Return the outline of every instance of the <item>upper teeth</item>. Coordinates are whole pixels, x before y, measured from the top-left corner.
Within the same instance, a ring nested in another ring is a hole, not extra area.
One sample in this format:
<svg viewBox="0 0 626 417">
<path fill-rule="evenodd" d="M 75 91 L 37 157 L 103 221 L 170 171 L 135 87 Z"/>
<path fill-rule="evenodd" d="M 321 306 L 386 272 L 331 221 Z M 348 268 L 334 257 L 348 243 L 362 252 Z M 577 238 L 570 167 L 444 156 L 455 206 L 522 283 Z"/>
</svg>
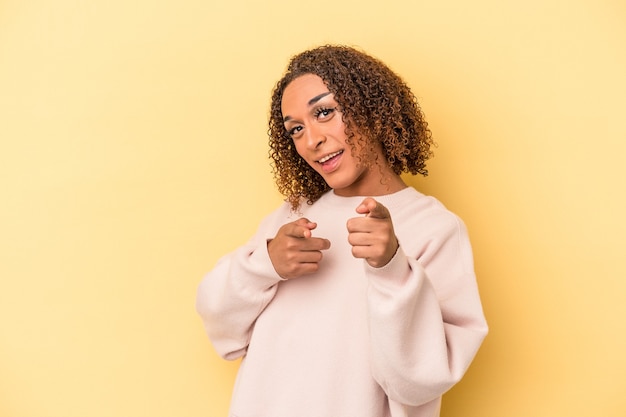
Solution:
<svg viewBox="0 0 626 417">
<path fill-rule="evenodd" d="M 337 152 L 330 154 L 322 158 L 317 162 L 322 163 L 323 163 L 327 161 L 340 154 L 343 151 L 337 151 Z"/>
</svg>

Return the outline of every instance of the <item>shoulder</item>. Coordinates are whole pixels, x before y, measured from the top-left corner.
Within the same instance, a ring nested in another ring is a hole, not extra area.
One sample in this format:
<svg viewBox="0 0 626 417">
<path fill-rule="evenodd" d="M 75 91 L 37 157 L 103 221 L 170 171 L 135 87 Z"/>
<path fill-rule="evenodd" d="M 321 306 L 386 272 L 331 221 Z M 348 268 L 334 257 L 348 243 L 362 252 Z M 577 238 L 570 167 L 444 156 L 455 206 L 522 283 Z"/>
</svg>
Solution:
<svg viewBox="0 0 626 417">
<path fill-rule="evenodd" d="M 464 246 L 469 244 L 467 229 L 462 219 L 446 207 L 441 201 L 434 197 L 425 195 L 415 191 L 404 202 L 401 206 L 396 206 L 392 214 L 394 225 L 399 238 L 406 243 L 412 242 L 419 247 L 429 246 L 434 247 L 451 244 Z"/>
<path fill-rule="evenodd" d="M 390 209 L 395 220 L 412 223 L 426 223 L 434 226 L 446 228 L 456 228 L 462 225 L 462 221 L 456 214 L 451 211 L 439 200 L 433 196 L 425 195 L 410 187 L 401 197 L 393 202 L 393 206 Z"/>
<path fill-rule="evenodd" d="M 298 214 L 291 209 L 291 205 L 287 202 L 284 202 L 271 212 L 264 217 L 261 221 L 259 227 L 259 233 L 269 230 L 274 230 L 278 228 L 287 222 L 294 221 L 298 218 Z"/>
</svg>

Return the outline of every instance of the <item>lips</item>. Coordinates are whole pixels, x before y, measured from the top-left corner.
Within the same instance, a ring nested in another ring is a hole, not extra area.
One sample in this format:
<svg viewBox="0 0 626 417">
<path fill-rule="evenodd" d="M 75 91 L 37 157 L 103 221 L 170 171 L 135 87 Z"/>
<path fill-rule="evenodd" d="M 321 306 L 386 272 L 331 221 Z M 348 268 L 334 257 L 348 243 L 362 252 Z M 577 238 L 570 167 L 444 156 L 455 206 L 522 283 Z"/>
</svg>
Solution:
<svg viewBox="0 0 626 417">
<path fill-rule="evenodd" d="M 343 155 L 343 150 L 331 153 L 323 157 L 317 161 L 321 166 L 323 173 L 329 173 L 335 170 L 337 167 L 341 158 L 342 153 Z"/>
<path fill-rule="evenodd" d="M 339 155 L 344 152 L 341 150 L 327 155 L 317 161 L 318 163 L 323 164 L 335 157 Z"/>
</svg>

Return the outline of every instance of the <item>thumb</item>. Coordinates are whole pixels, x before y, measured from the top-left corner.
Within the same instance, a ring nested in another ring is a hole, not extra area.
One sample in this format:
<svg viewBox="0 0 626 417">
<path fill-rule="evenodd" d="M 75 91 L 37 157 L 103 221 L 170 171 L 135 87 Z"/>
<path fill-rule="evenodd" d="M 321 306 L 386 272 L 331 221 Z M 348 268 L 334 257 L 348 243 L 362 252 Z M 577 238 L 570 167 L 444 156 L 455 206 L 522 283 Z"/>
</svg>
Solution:
<svg viewBox="0 0 626 417">
<path fill-rule="evenodd" d="M 311 231 L 317 227 L 316 223 L 312 222 L 306 218 L 301 218 L 292 223 L 290 235 L 294 237 L 303 238 L 309 238 L 313 235 Z"/>
</svg>

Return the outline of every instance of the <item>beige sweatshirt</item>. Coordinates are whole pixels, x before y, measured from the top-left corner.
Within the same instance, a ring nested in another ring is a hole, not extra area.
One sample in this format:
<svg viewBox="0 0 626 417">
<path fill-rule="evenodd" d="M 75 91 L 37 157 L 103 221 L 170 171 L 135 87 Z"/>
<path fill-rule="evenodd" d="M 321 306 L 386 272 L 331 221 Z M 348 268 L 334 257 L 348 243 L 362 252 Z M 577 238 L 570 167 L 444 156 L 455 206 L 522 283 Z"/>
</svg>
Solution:
<svg viewBox="0 0 626 417">
<path fill-rule="evenodd" d="M 425 196 L 410 187 L 398 192 L 374 198 L 389 209 L 401 248 L 387 265 L 377 269 L 352 256 L 346 226 L 347 219 L 358 216 L 355 210 L 364 197 L 340 197 L 330 191 L 312 205 L 303 204 L 300 213 L 293 213 L 286 203 L 264 220 L 256 234 L 247 244 L 222 258 L 200 284 L 197 296 L 197 307 L 213 345 L 219 354 L 229 360 L 243 357 L 231 402 L 230 417 L 431 417 L 439 415 L 442 394 L 460 380 L 470 364 L 487 332 L 475 279 L 471 246 L 463 223 L 434 198 Z M 303 216 L 318 224 L 313 235 L 332 241 L 316 274 L 286 281 L 281 279 L 272 267 L 266 244 L 282 225 Z"/>
</svg>

